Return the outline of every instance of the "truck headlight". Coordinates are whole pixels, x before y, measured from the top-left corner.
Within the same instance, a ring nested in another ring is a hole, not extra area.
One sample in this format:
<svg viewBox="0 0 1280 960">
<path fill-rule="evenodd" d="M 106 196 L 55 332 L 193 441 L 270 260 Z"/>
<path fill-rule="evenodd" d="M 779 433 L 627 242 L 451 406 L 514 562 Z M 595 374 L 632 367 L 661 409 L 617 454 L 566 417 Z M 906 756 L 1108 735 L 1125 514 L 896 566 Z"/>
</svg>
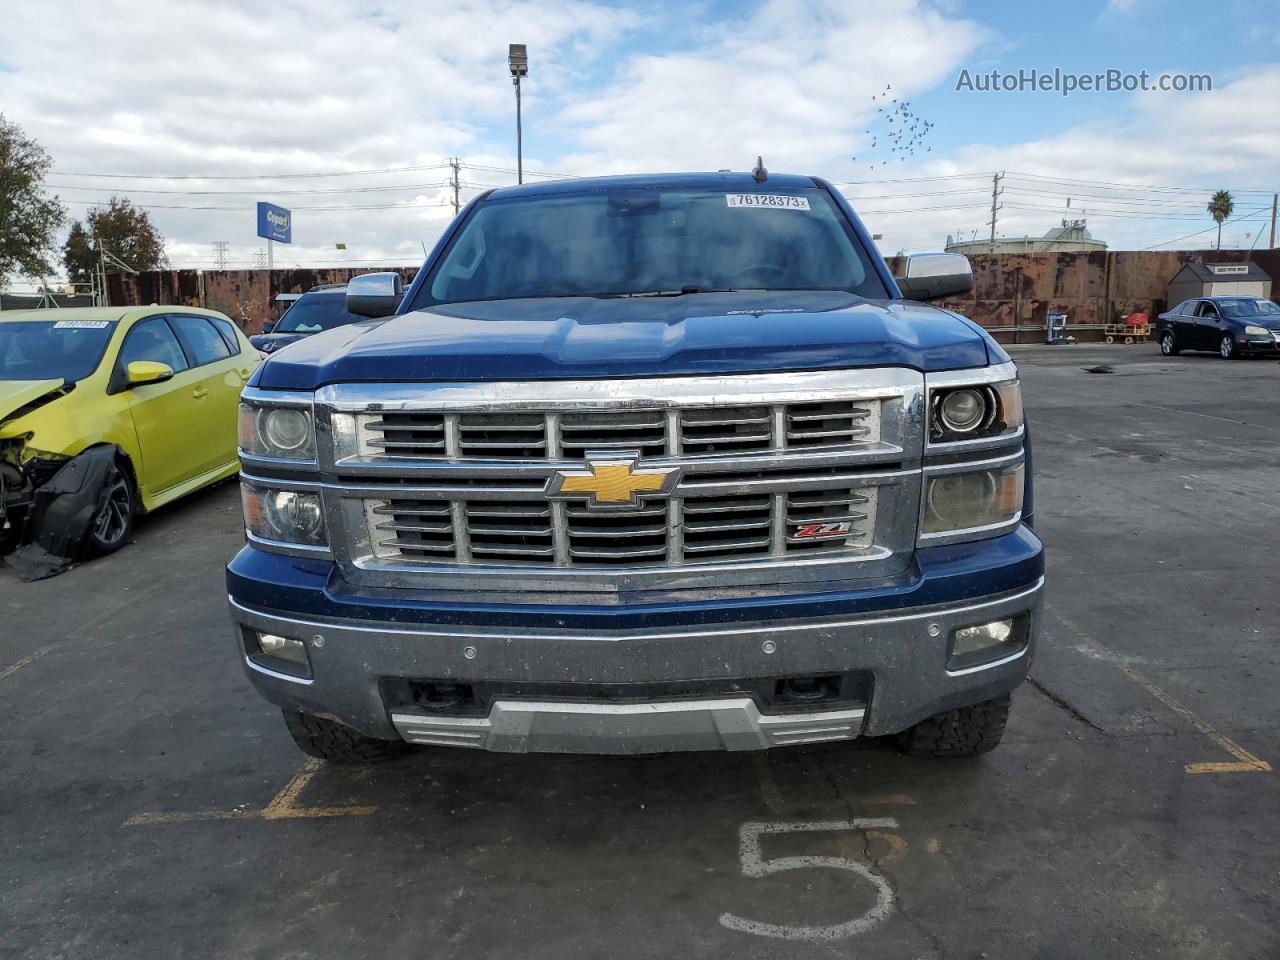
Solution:
<svg viewBox="0 0 1280 960">
<path fill-rule="evenodd" d="M 1011 522 L 1020 514 L 1023 498 L 1024 467 L 1021 462 L 1011 465 L 925 476 L 924 507 L 921 529 L 922 536 L 954 534 L 972 530 L 980 536 L 984 529 Z"/>
<path fill-rule="evenodd" d="M 239 447 L 247 455 L 307 461 L 315 459 L 314 427 L 310 411 L 304 408 L 289 406 L 273 407 L 241 403 L 239 409 Z"/>
<path fill-rule="evenodd" d="M 1017 431 L 1024 424 L 1019 382 L 1015 379 L 997 383 L 930 388 L 930 443 L 946 443 L 972 439 L 994 437 Z"/>
<path fill-rule="evenodd" d="M 261 487 L 241 482 L 243 508 L 246 527 L 253 536 L 270 541 L 308 546 L 327 546 L 327 537 L 320 497 L 315 493 Z"/>
<path fill-rule="evenodd" d="M 1245 326 L 1244 331 L 1245 335 L 1263 337 L 1270 336 L 1271 332 L 1266 328 L 1256 325 L 1250 324 Z"/>
</svg>

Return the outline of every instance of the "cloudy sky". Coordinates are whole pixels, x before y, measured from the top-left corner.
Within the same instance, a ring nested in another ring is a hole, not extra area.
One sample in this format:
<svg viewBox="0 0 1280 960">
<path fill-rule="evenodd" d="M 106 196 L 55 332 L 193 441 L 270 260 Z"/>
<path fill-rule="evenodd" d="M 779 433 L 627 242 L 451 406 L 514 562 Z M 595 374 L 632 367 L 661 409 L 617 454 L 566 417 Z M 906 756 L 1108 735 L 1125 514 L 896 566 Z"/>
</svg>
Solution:
<svg viewBox="0 0 1280 960">
<path fill-rule="evenodd" d="M 0 36 L 0 110 L 45 144 L 56 164 L 48 185 L 76 215 L 118 193 L 151 210 L 175 266 L 213 266 L 215 241 L 226 241 L 229 265 L 251 267 L 264 246 L 255 236 L 254 201 L 267 199 L 295 210 L 293 246 L 275 248 L 277 266 L 417 261 L 452 215 L 449 158 L 461 159 L 462 199 L 515 179 L 514 98 L 505 63 L 507 42 L 526 42 L 532 64 L 524 92 L 526 170 L 563 175 L 749 167 L 758 153 L 772 170 L 823 175 L 848 193 L 887 253 L 940 248 L 949 234 L 986 233 L 994 171 L 1006 172 L 997 227 L 1000 235 L 1040 234 L 1066 216 L 1086 216 L 1091 231 L 1115 248 L 1206 246 L 1213 234 L 1203 206 L 1214 188 L 1234 191 L 1238 219 L 1224 228 L 1223 246 L 1266 245 L 1272 192 L 1280 187 L 1280 32 L 1273 0 L 1224 0 L 1214 5 L 1154 0 L 1083 0 L 1077 3 L 784 0 L 604 2 L 277 0 L 270 4 L 181 0 L 6 0 Z M 1108 70 L 1211 74 L 1213 92 L 984 92 L 956 87 L 963 75 L 1055 69 L 1082 74 Z"/>
</svg>

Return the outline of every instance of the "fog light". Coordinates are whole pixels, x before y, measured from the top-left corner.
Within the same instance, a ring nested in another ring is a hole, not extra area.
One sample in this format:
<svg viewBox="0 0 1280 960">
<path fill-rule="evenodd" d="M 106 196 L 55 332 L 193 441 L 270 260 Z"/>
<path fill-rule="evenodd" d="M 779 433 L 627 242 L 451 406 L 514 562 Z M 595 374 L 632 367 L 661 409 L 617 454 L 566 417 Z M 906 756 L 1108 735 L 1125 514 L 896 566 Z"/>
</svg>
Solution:
<svg viewBox="0 0 1280 960">
<path fill-rule="evenodd" d="M 1026 615 L 957 629 L 952 633 L 948 667 L 954 669 L 974 666 L 996 660 L 1022 649 L 1026 641 Z"/>
<path fill-rule="evenodd" d="M 953 653 L 958 654 L 974 653 L 1006 642 L 1013 633 L 1013 619 L 1007 619 L 976 626 L 962 628 L 954 632 Z"/>
<path fill-rule="evenodd" d="M 259 649 L 264 656 L 291 662 L 305 667 L 309 666 L 308 655 L 303 641 L 266 633 L 258 633 L 257 638 Z"/>
</svg>

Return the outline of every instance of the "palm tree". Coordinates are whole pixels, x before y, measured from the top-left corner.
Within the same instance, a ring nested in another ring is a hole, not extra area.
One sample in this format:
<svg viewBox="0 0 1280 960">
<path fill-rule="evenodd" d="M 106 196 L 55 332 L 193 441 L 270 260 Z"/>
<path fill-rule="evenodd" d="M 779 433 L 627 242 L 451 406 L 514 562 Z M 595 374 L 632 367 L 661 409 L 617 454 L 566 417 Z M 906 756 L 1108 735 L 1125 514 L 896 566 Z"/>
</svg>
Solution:
<svg viewBox="0 0 1280 960">
<path fill-rule="evenodd" d="M 1234 201 L 1229 191 L 1220 190 L 1215 192 L 1207 206 L 1207 211 L 1213 218 L 1218 226 L 1217 248 L 1221 250 L 1221 229 L 1223 222 L 1231 216 L 1234 208 Z"/>
</svg>

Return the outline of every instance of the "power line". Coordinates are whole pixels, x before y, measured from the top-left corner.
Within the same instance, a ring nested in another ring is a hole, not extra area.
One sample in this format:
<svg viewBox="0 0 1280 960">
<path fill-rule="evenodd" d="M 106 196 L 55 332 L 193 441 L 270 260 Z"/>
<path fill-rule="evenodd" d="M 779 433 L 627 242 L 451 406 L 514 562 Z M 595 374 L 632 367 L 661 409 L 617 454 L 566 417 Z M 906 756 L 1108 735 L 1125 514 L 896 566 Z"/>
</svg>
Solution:
<svg viewBox="0 0 1280 960">
<path fill-rule="evenodd" d="M 395 203 L 360 205 L 315 205 L 291 207 L 293 211 L 378 210 L 376 209 L 447 207 L 453 204 L 449 201 L 431 201 L 420 203 L 413 201 Z M 226 206 L 166 204 L 136 204 L 143 209 L 167 209 L 213 211 L 236 211 L 241 212 L 251 209 L 251 205 Z M 80 200 L 67 200 L 68 203 L 86 207 L 94 207 L 108 204 L 110 200 L 101 199 L 92 201 Z"/>
<path fill-rule="evenodd" d="M 1130 190 L 1143 190 L 1167 192 L 1186 192 L 1203 193 L 1206 188 L 1196 187 L 1170 186 L 1135 184 L 1127 184 L 1115 182 L 1058 177 L 1048 175 L 1010 172 L 1010 174 L 1018 177 L 1067 183 L 1077 183 L 1102 187 L 1124 188 Z M 1230 191 L 1237 194 L 1269 194 L 1271 190 L 1248 190 L 1242 189 Z"/>
<path fill-rule="evenodd" d="M 192 190 L 121 187 L 131 194 L 173 194 L 191 196 L 258 196 L 268 192 L 274 195 L 311 195 L 379 192 L 392 192 L 402 190 L 417 190 L 448 185 L 451 180 L 441 180 L 426 183 L 314 189 L 284 190 Z M 102 189 L 97 186 L 86 186 L 57 183 L 47 183 L 45 187 L 77 191 L 81 192 Z"/>
<path fill-rule="evenodd" d="M 1173 243 L 1188 239 L 1216 229 L 1219 225 L 1215 223 L 1213 226 L 1204 229 L 1175 239 L 1161 242 L 1144 248 L 1146 250 L 1150 250 Z M 1268 205 L 1246 214 L 1223 221 L 1223 225 L 1249 219 L 1255 216 L 1259 213 L 1269 213 L 1270 209 L 1270 205 Z"/>
<path fill-rule="evenodd" d="M 908 183 L 980 178 L 986 179 L 992 176 L 992 171 L 977 173 L 916 177 L 904 178 L 858 180 L 830 181 L 835 185 L 853 185 L 891 183 Z"/>
<path fill-rule="evenodd" d="M 309 173 L 246 174 L 232 175 L 166 175 L 110 174 L 56 170 L 52 171 L 57 175 L 107 179 L 130 180 L 211 180 L 219 181 L 240 180 L 270 180 L 319 178 L 386 174 L 391 173 L 410 172 L 442 168 L 448 165 L 448 161 L 443 160 L 437 163 L 397 167 Z"/>
</svg>

